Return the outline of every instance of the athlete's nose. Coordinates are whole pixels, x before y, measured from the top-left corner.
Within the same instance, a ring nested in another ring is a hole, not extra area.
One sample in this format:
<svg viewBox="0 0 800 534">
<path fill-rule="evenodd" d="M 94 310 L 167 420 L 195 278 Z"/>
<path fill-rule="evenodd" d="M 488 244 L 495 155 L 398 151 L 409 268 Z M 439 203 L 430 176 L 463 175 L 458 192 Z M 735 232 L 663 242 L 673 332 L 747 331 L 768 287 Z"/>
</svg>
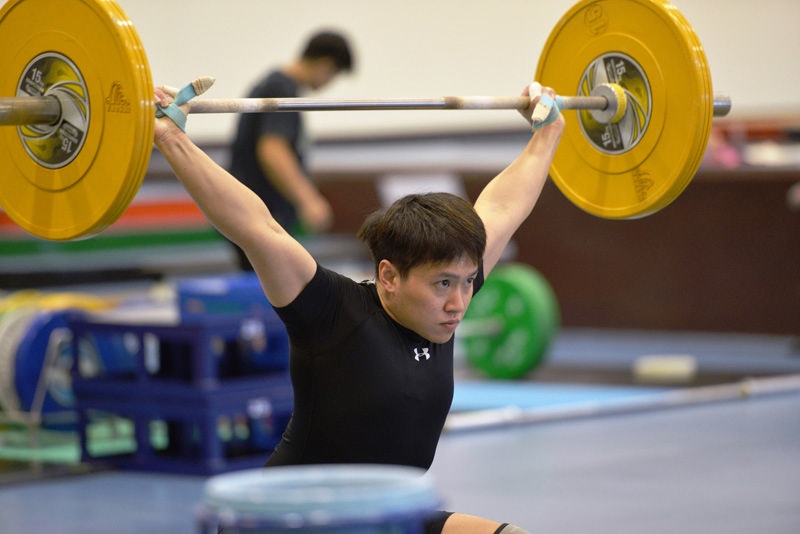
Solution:
<svg viewBox="0 0 800 534">
<path fill-rule="evenodd" d="M 455 288 L 451 293 L 446 303 L 445 311 L 452 314 L 457 315 L 462 313 L 465 311 L 468 300 L 468 296 L 463 292 Z"/>
</svg>

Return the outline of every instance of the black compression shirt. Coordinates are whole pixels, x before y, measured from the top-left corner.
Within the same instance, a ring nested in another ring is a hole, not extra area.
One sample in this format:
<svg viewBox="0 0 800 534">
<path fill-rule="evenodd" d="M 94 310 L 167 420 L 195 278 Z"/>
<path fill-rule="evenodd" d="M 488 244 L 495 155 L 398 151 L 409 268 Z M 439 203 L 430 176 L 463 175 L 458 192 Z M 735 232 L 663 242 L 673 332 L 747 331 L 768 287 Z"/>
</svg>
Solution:
<svg viewBox="0 0 800 534">
<path fill-rule="evenodd" d="M 432 343 L 395 322 L 382 308 L 375 284 L 357 282 L 319 266 L 314 278 L 290 305 L 275 310 L 286 324 L 291 344 L 290 368 L 295 398 L 293 415 L 281 442 L 267 462 L 267 466 L 298 464 L 341 463 L 375 463 L 413 466 L 426 469 L 430 467 L 453 398 L 453 340 L 443 344 Z M 483 281 L 482 269 L 474 283 L 474 292 L 479 289 Z"/>
</svg>

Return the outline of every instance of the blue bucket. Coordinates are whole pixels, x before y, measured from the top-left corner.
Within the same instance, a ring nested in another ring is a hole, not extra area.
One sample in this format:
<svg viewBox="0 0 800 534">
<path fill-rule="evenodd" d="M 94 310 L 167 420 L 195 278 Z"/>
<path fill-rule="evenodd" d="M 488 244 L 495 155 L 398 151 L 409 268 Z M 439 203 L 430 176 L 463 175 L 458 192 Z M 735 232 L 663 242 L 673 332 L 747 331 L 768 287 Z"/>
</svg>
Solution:
<svg viewBox="0 0 800 534">
<path fill-rule="evenodd" d="M 439 509 L 441 503 L 432 478 L 420 469 L 408 467 L 361 464 L 353 465 L 336 465 L 290 466 L 242 471 L 212 477 L 206 482 L 204 503 L 198 508 L 198 524 L 201 534 L 217 533 L 220 527 L 225 534 L 250 533 L 322 532 L 340 534 L 422 534 L 426 518 Z"/>
</svg>

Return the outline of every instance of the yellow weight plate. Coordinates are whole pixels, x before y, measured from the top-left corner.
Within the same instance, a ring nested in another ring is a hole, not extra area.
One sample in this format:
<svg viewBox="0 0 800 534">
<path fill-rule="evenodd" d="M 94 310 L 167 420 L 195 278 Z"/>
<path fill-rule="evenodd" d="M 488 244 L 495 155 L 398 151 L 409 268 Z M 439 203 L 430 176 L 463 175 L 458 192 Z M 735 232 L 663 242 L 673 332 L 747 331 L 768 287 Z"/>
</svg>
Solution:
<svg viewBox="0 0 800 534">
<path fill-rule="evenodd" d="M 692 28 L 676 8 L 665 0 L 583 0 L 568 11 L 550 34 L 539 61 L 536 79 L 563 94 L 588 95 L 596 84 L 612 82 L 624 87 L 628 98 L 628 108 L 622 120 L 614 124 L 598 124 L 588 111 L 579 111 L 574 118 L 570 117 L 550 174 L 561 191 L 575 204 L 589 213 L 602 217 L 619 219 L 645 216 L 665 207 L 681 194 L 697 171 L 708 141 L 713 113 L 713 94 L 707 62 L 702 46 Z"/>
<path fill-rule="evenodd" d="M 0 159 L 0 204 L 14 221 L 32 234 L 48 239 L 67 240 L 98 233 L 118 218 L 133 198 L 143 179 L 151 151 L 154 108 L 150 72 L 138 36 L 120 8 L 110 0 L 10 0 L 0 11 L 0 57 L 4 57 L 4 67 L 0 75 L 0 94 L 23 96 L 59 95 L 65 114 L 56 126 L 8 128 L 0 129 L 0 149 L 10 157 Z"/>
<path fill-rule="evenodd" d="M 705 134 L 705 142 L 702 146 L 698 143 L 697 149 L 695 169 L 699 168 L 706 153 L 707 149 L 708 141 L 711 132 L 713 119 L 713 111 L 707 118 L 707 124 L 703 131 Z M 705 85 L 707 89 L 707 94 L 714 95 L 713 85 L 710 70 L 705 69 L 703 73 L 705 78 Z M 696 46 L 702 51 L 702 45 L 696 35 L 692 31 L 692 35 L 696 40 Z M 687 176 L 687 187 L 695 175 Z M 712 97 L 712 110 L 713 108 L 713 95 Z M 688 21 L 686 23 L 688 27 Z"/>
<path fill-rule="evenodd" d="M 111 226 L 124 212 L 134 199 L 141 186 L 141 181 L 146 173 L 152 151 L 152 131 L 154 119 L 153 117 L 154 111 L 149 101 L 145 101 L 141 103 L 152 111 L 145 110 L 139 115 L 142 122 L 141 127 L 148 133 L 142 140 L 143 145 L 137 152 L 140 157 L 132 176 L 142 177 L 137 180 L 129 180 L 130 189 L 125 201 L 118 203 L 119 213 L 111 214 L 104 220 Z M 153 85 L 149 69 L 149 63 L 143 46 L 133 24 L 126 24 L 126 28 L 131 35 L 130 44 L 130 51 L 135 54 L 138 59 L 136 66 L 143 69 L 137 79 L 140 85 L 139 89 L 141 94 L 150 94 L 152 98 Z M 109 9 L 113 9 L 120 21 L 128 21 L 128 16 L 116 2 L 107 2 Z"/>
<path fill-rule="evenodd" d="M 708 138 L 710 136 L 711 126 L 713 119 L 713 112 L 704 117 L 708 120 L 706 126 L 700 129 L 700 136 L 706 136 L 702 138 L 702 143 L 698 142 L 697 144 L 693 145 L 695 149 L 695 158 L 688 168 L 695 170 L 690 173 L 687 172 L 684 178 L 684 184 L 680 191 L 687 187 L 693 178 L 696 171 L 701 164 L 707 148 Z M 690 38 L 697 49 L 702 53 L 703 49 L 699 39 L 686 19 L 679 12 L 675 11 L 674 14 L 676 23 L 684 27 L 686 37 Z M 702 84 L 706 89 L 704 94 L 713 95 L 713 90 L 711 76 L 710 72 L 708 68 L 700 69 L 702 75 Z M 710 97 L 713 103 L 713 96 Z"/>
</svg>

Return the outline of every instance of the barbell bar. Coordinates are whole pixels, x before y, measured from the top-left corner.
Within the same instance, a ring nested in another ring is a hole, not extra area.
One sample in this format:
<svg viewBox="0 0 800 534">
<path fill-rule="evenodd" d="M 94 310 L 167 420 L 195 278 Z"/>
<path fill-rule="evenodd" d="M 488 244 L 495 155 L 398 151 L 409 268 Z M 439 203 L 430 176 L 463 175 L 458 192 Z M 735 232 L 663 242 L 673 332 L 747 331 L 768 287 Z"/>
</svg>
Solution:
<svg viewBox="0 0 800 534">
<path fill-rule="evenodd" d="M 98 233 L 117 220 L 133 199 L 147 171 L 152 144 L 154 106 L 152 81 L 145 51 L 132 23 L 114 0 L 8 0 L 0 8 L 0 55 L 4 60 L 0 82 L 0 116 L 0 142 L 0 151 L 9 157 L 0 158 L 0 206 L 13 221 L 32 234 L 46 239 L 63 240 L 87 237 Z M 545 43 L 534 78 L 564 94 L 564 108 L 577 112 L 568 122 L 549 175 L 567 199 L 590 214 L 611 219 L 629 219 L 650 215 L 669 205 L 686 188 L 700 165 L 709 138 L 712 118 L 728 114 L 732 100 L 714 94 L 705 53 L 690 24 L 668 0 L 579 0 L 559 21 Z M 276 111 L 477 109 L 527 109 L 527 97 L 480 97 L 455 97 L 337 100 L 313 99 L 192 99 L 189 113 L 239 113 Z"/>
<path fill-rule="evenodd" d="M 440 97 L 413 97 L 354 99 L 294 98 L 250 98 L 204 99 L 193 100 L 188 103 L 188 113 L 201 114 L 324 111 L 430 110 L 524 110 L 531 104 L 528 97 L 474 96 L 444 96 Z M 47 125 L 56 123 L 61 118 L 61 103 L 55 96 L 37 97 L 0 97 L 0 125 Z M 561 96 L 563 110 L 607 110 L 611 99 L 604 96 Z M 724 117 L 730 112 L 732 105 L 730 97 L 723 95 L 714 95 L 714 117 Z M 612 101 L 612 106 L 619 105 Z"/>
<path fill-rule="evenodd" d="M 61 118 L 62 110 L 59 100 L 53 96 L 47 96 L 45 97 L 0 97 L 0 125 L 15 125 L 54 124 Z"/>
</svg>

